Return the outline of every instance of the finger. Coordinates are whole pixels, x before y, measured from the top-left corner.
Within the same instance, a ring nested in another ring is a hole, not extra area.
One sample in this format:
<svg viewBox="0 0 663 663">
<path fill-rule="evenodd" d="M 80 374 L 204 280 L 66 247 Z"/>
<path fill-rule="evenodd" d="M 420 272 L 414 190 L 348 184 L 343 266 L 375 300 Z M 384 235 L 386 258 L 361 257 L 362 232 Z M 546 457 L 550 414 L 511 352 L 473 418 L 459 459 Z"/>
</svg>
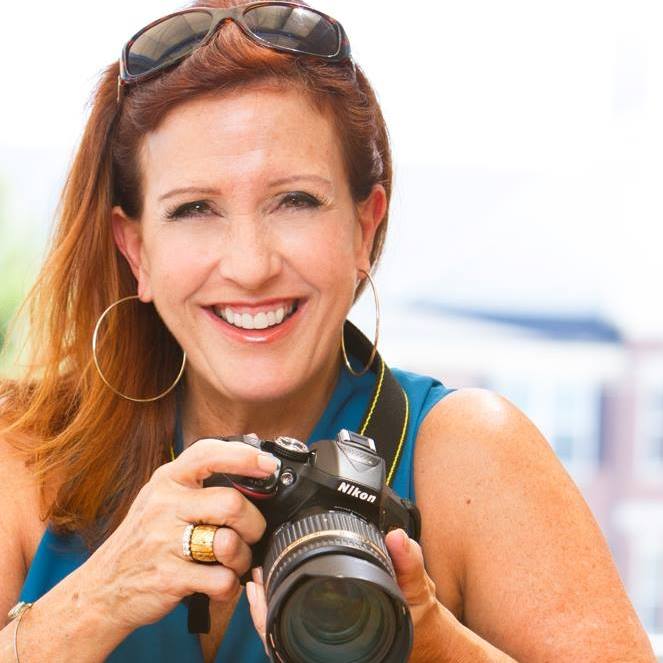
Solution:
<svg viewBox="0 0 663 663">
<path fill-rule="evenodd" d="M 239 579 L 234 571 L 221 565 L 215 565 L 203 564 L 189 561 L 187 565 L 183 565 L 176 573 L 172 574 L 174 577 L 173 582 L 176 586 L 178 595 L 182 597 L 198 592 L 206 594 L 213 600 L 226 603 L 232 600 L 240 590 Z"/>
<path fill-rule="evenodd" d="M 261 567 L 256 567 L 252 569 L 252 575 L 255 591 L 257 618 L 262 625 L 261 629 L 263 634 L 263 642 L 266 654 L 270 658 L 270 653 L 267 647 L 266 640 L 266 629 L 267 603 L 264 585 L 263 582 L 263 573 Z"/>
<path fill-rule="evenodd" d="M 181 495 L 177 509 L 177 516 L 183 523 L 203 523 L 229 527 L 235 530 L 243 540 L 250 544 L 256 543 L 263 535 L 266 525 L 264 517 L 255 505 L 236 489 L 228 487 L 211 487 L 200 489 L 190 489 Z"/>
<path fill-rule="evenodd" d="M 224 566 L 231 569 L 240 577 L 250 568 L 252 560 L 252 553 L 249 547 L 234 530 L 224 527 L 220 527 L 215 533 L 213 541 L 213 546 L 214 554 L 218 562 Z"/>
<path fill-rule="evenodd" d="M 427 574 L 425 569 L 422 549 L 417 542 L 409 538 L 403 529 L 397 529 L 389 532 L 385 538 L 386 544 L 394 565 L 398 583 L 410 607 L 423 606 L 428 606 L 431 602 L 436 600 L 434 584 Z"/>
<path fill-rule="evenodd" d="M 253 579 L 255 583 L 262 586 L 264 585 L 263 578 L 263 574 L 262 567 L 254 567 L 251 574 Z"/>
<path fill-rule="evenodd" d="M 262 580 L 262 569 L 258 567 L 253 571 L 252 575 L 255 581 L 256 603 L 259 609 L 258 619 L 262 621 L 263 644 L 266 655 L 271 659 L 271 655 L 266 642 L 266 628 L 267 606 L 266 594 Z"/>
<path fill-rule="evenodd" d="M 276 458 L 268 453 L 260 451 L 250 445 L 239 442 L 231 442 L 210 438 L 203 438 L 191 445 L 174 460 L 161 466 L 156 472 L 160 472 L 177 482 L 190 487 L 201 487 L 203 480 L 216 472 L 236 474 L 253 477 L 264 477 L 274 472 L 277 466 Z"/>
<path fill-rule="evenodd" d="M 256 630 L 261 638 L 266 652 L 269 655 L 266 643 L 266 624 L 267 606 L 264 588 L 261 582 L 255 582 L 256 574 L 252 574 L 254 578 L 254 582 L 247 582 L 246 586 L 251 616 Z"/>
</svg>

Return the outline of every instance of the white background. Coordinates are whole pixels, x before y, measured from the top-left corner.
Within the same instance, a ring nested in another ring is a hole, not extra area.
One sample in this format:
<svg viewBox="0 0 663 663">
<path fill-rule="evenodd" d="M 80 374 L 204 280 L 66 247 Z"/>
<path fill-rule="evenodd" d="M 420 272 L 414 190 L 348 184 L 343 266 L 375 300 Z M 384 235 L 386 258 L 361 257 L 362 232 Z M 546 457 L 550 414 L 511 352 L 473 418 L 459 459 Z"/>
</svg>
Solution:
<svg viewBox="0 0 663 663">
<path fill-rule="evenodd" d="M 356 58 L 378 91 L 391 132 L 396 162 L 396 187 L 387 257 L 377 276 L 385 302 L 424 298 L 495 308 L 598 313 L 617 323 L 632 339 L 663 337 L 663 264 L 661 260 L 663 205 L 663 3 L 658 1 L 424 0 L 414 3 L 367 0 L 321 0 L 314 5 L 338 18 L 347 29 Z M 0 180 L 7 186 L 14 231 L 28 227 L 36 239 L 45 236 L 66 167 L 83 126 L 88 98 L 100 69 L 117 57 L 125 40 L 146 23 L 182 5 L 172 2 L 116 0 L 102 5 L 76 0 L 58 4 L 41 0 L 4 6 L 0 42 L 0 58 L 4 64 L 0 90 Z"/>
</svg>

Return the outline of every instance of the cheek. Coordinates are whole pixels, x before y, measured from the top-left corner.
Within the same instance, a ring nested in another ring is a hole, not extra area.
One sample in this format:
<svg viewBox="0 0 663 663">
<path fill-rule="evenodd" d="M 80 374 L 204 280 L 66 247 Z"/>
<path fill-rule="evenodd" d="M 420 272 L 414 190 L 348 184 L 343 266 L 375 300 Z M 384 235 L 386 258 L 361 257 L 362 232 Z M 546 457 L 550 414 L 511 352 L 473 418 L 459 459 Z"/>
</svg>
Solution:
<svg viewBox="0 0 663 663">
<path fill-rule="evenodd" d="M 196 242 L 194 238 L 176 228 L 167 228 L 162 232 L 156 233 L 148 244 L 151 286 L 156 300 L 164 302 L 180 300 L 195 291 L 205 279 L 213 259 L 208 247 L 204 243 Z"/>
<path fill-rule="evenodd" d="M 310 276 L 319 287 L 332 287 L 344 281 L 354 283 L 355 248 L 354 243 L 354 222 L 338 217 L 330 218 L 303 232 L 289 234 L 281 244 L 288 262 L 299 272 Z"/>
</svg>

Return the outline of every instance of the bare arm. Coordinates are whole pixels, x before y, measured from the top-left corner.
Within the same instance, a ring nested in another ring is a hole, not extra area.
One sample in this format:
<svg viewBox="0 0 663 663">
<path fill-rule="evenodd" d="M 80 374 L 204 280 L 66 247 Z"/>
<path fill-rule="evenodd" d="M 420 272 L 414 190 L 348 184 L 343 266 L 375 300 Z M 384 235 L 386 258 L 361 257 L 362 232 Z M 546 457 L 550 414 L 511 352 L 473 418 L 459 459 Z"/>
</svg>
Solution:
<svg viewBox="0 0 663 663">
<path fill-rule="evenodd" d="M 82 588 L 86 586 L 85 571 L 82 567 L 61 582 L 36 602 L 31 610 L 24 614 L 21 621 L 18 640 L 19 652 L 22 661 L 72 661 L 72 651 L 78 661 L 103 661 L 128 633 L 109 623 L 100 607 L 96 605 L 93 596 Z M 7 612 L 17 602 L 26 574 L 26 566 L 24 558 L 24 533 L 21 523 L 34 519 L 34 513 L 38 512 L 38 489 L 24 463 L 7 441 L 0 438 L 0 539 L 3 543 L 2 564 L 0 568 L 0 641 L 0 663 L 14 662 L 13 640 L 16 622 L 8 623 Z"/>
<path fill-rule="evenodd" d="M 94 593 L 85 590 L 84 567 L 80 567 L 39 599 L 30 610 L 23 615 L 18 636 L 18 650 L 21 661 L 47 661 L 55 663 L 64 663 L 74 660 L 89 663 L 105 660 L 108 656 L 130 632 L 122 630 L 108 618 L 103 609 L 95 599 Z M 13 621 L 0 631 L 0 663 L 14 663 L 13 641 L 16 625 Z"/>
<path fill-rule="evenodd" d="M 427 570 L 437 587 L 439 600 L 453 609 L 454 597 L 461 597 L 454 611 L 470 631 L 456 641 L 476 648 L 477 639 L 485 644 L 486 657 L 478 660 L 501 660 L 493 648 L 523 662 L 650 663 L 655 660 L 648 640 L 627 597 L 602 534 L 581 495 L 540 433 L 523 414 L 501 397 L 482 390 L 462 390 L 445 398 L 433 409 L 420 429 L 415 456 L 416 495 L 423 517 L 422 541 Z M 458 660 L 466 660 L 459 649 Z"/>
</svg>

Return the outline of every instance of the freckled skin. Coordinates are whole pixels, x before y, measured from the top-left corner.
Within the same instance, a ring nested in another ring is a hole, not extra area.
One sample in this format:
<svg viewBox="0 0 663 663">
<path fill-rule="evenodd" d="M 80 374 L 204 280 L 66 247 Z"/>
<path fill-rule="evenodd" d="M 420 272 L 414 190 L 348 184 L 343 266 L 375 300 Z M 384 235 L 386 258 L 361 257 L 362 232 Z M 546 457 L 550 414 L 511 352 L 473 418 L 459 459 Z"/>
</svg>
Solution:
<svg viewBox="0 0 663 663">
<path fill-rule="evenodd" d="M 311 427 L 323 405 L 339 365 L 340 330 L 350 308 L 360 270 L 369 268 L 369 256 L 375 231 L 384 213 L 385 191 L 377 185 L 369 199 L 358 206 L 353 202 L 336 133 L 329 118 L 317 112 L 299 92 L 257 87 L 228 94 L 208 96 L 177 106 L 143 142 L 141 160 L 145 183 L 143 216 L 139 223 L 127 220 L 119 208 L 115 208 L 114 221 L 118 243 L 134 268 L 143 302 L 153 300 L 164 320 L 187 354 L 188 412 L 197 412 L 197 419 L 224 421 L 224 429 L 242 430 L 251 422 L 258 431 L 262 422 L 271 422 L 271 429 L 303 434 L 297 426 L 296 417 L 308 416 Z M 306 302 L 295 331 L 273 343 L 237 343 L 218 331 L 203 310 L 214 303 L 262 300 L 291 296 Z M 175 206 L 202 200 L 210 206 L 204 215 L 167 220 L 166 213 Z M 292 191 L 308 193 L 324 201 L 319 207 L 283 205 L 282 196 Z M 201 186 L 217 192 L 180 194 L 161 202 L 160 197 L 178 187 Z M 302 177 L 286 184 L 274 185 L 277 180 Z"/>
</svg>

